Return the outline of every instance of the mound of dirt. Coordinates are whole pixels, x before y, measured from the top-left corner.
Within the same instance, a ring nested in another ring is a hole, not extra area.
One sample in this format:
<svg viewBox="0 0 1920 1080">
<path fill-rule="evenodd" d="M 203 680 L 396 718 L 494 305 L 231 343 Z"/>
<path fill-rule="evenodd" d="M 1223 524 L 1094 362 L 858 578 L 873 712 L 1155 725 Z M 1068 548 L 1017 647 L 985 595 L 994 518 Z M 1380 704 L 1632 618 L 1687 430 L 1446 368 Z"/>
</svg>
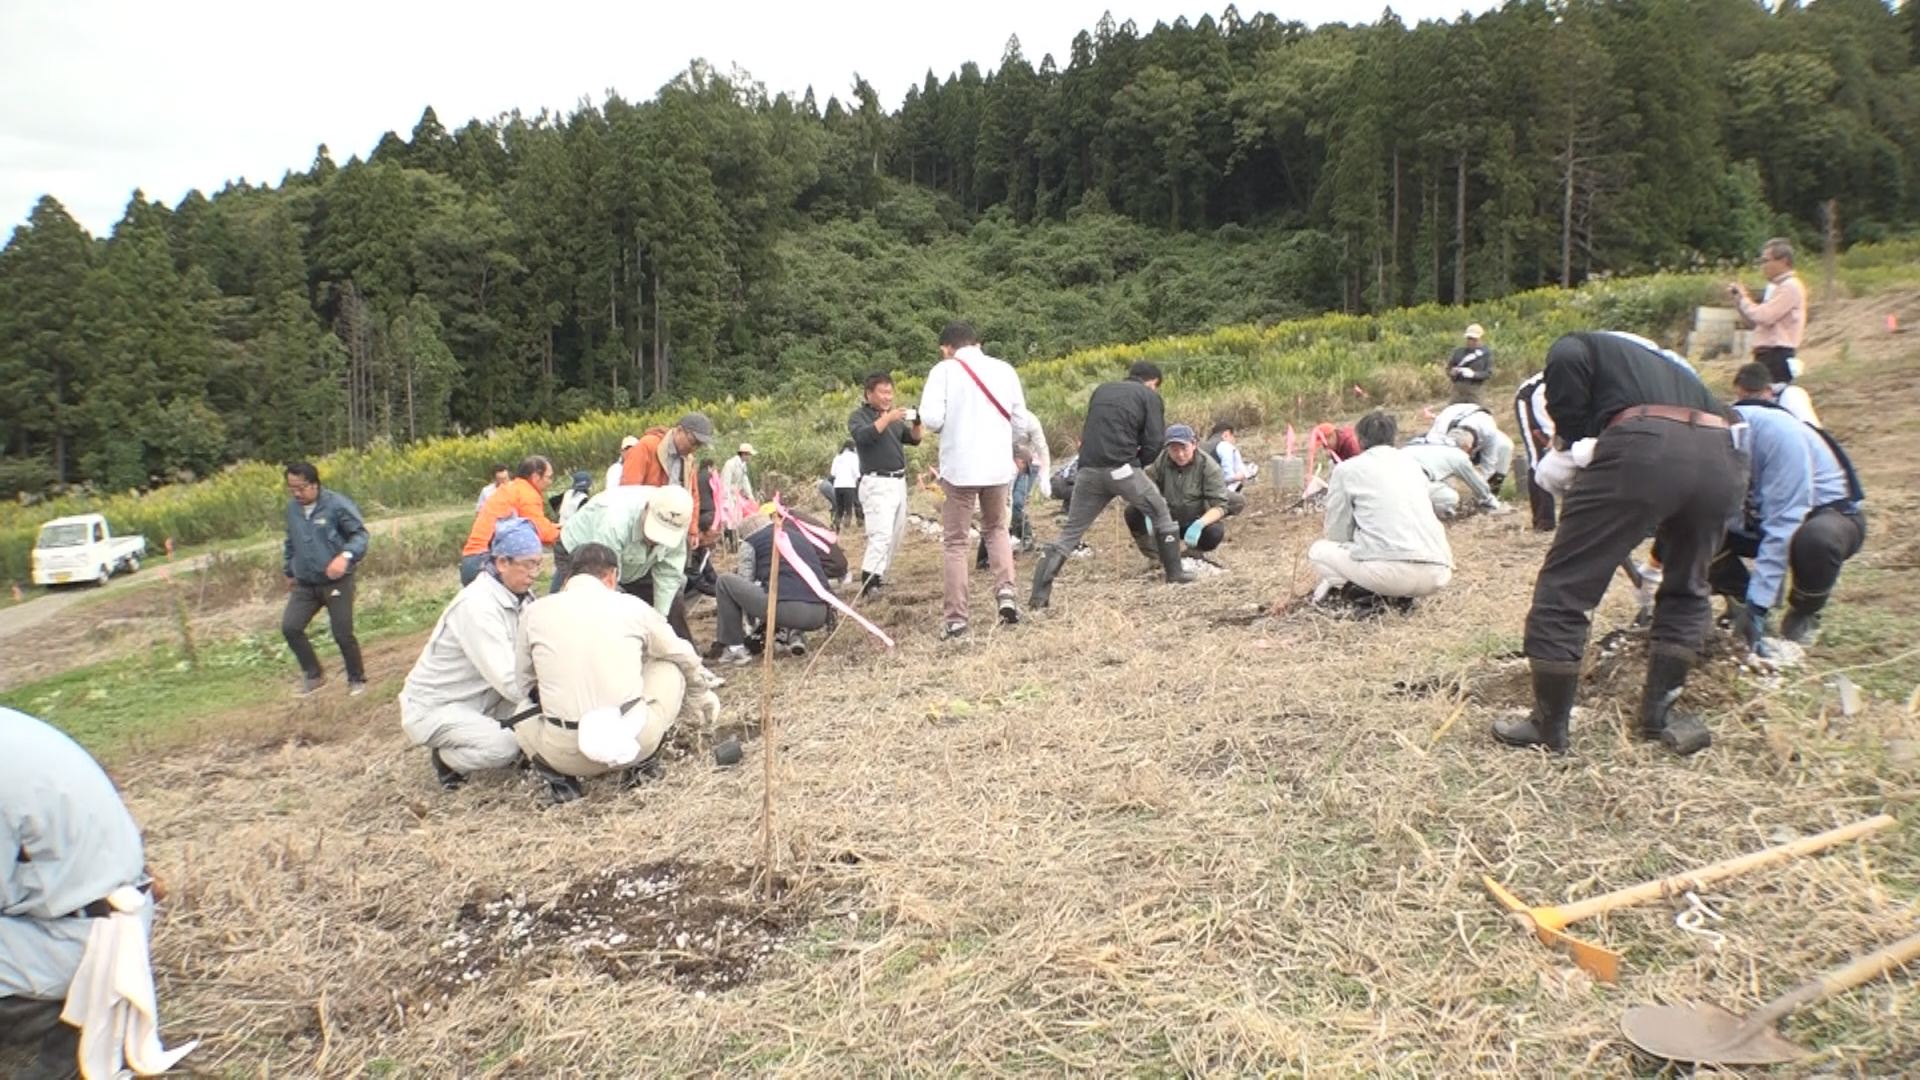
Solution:
<svg viewBox="0 0 1920 1080">
<path fill-rule="evenodd" d="M 653 978 L 695 994 L 732 989 L 755 980 L 779 946 L 810 919 L 809 913 L 787 899 L 784 884 L 771 906 L 755 899 L 755 872 L 739 867 L 663 861 L 606 870 L 570 885 L 559 899 L 535 907 L 513 892 L 465 903 L 438 944 L 420 979 L 433 997 L 450 998 L 454 992 L 504 971 L 524 974 L 548 971 L 563 959 L 617 979 Z"/>
</svg>

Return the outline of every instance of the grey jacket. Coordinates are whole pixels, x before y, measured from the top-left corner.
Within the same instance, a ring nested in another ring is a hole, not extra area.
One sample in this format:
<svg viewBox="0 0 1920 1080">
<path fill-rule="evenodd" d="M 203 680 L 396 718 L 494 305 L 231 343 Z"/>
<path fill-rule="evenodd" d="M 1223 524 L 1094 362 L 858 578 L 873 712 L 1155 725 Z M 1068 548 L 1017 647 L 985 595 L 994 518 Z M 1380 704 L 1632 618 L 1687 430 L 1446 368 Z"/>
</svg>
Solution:
<svg viewBox="0 0 1920 1080">
<path fill-rule="evenodd" d="M 358 567 L 368 550 L 369 534 L 359 510 L 349 498 L 323 486 L 309 516 L 298 500 L 289 500 L 286 518 L 287 537 L 284 548 L 283 573 L 303 584 L 323 584 L 327 582 L 326 568 L 342 551 L 350 555 L 349 574 Z"/>
</svg>

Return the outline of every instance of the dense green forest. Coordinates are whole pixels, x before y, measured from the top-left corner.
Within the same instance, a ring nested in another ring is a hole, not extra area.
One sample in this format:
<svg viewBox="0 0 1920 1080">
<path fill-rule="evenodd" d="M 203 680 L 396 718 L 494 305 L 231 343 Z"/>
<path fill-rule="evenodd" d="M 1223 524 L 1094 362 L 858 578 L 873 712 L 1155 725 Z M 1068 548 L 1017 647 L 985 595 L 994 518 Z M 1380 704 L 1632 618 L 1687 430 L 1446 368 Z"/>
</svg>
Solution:
<svg viewBox="0 0 1920 1080">
<path fill-rule="evenodd" d="M 894 112 L 857 75 L 846 98 L 782 95 L 698 61 L 651 98 L 445 127 L 430 107 L 407 138 L 388 132 L 366 158 L 336 164 L 326 149 L 275 185 L 238 184 L 167 207 L 136 194 L 109 238 L 92 238 L 49 195 L 0 254 L 0 491 L 35 491 L 69 482 L 121 489 L 208 472 L 239 458 L 280 459 L 668 399 L 824 387 L 874 365 L 919 366 L 946 317 L 974 318 L 996 353 L 1020 360 L 1088 345 L 1329 310 L 1376 311 L 1419 301 L 1468 304 L 1546 283 L 1743 257 L 1776 231 L 1818 245 L 1833 205 L 1843 241 L 1877 238 L 1920 223 L 1920 0 L 1790 0 L 1773 10 L 1752 0 L 1515 0 L 1485 15 L 1408 27 L 1389 12 L 1373 25 L 1313 28 L 1237 11 L 1148 30 L 1106 19 L 1036 66 L 1013 40 L 990 71 L 975 64 L 910 89 Z"/>
</svg>

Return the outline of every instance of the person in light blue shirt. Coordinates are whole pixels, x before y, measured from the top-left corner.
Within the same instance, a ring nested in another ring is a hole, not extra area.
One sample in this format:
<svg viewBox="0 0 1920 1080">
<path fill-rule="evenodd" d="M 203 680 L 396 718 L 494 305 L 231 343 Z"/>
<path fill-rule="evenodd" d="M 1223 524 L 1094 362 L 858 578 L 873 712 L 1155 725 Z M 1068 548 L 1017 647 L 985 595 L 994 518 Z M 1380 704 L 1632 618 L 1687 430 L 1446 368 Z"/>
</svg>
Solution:
<svg viewBox="0 0 1920 1080">
<path fill-rule="evenodd" d="M 1742 368 L 1734 381 L 1739 398 L 1734 407 L 1748 426 L 1752 474 L 1748 498 L 1740 519 L 1732 524 L 1708 575 L 1715 591 L 1738 602 L 1734 624 L 1751 648 L 1765 656 L 1769 612 L 1785 597 L 1788 607 L 1780 635 L 1801 645 L 1811 641 L 1823 609 L 1844 563 L 1861 548 L 1865 537 L 1864 496 L 1850 462 L 1835 440 L 1778 405 L 1765 367 L 1755 362 Z"/>
</svg>

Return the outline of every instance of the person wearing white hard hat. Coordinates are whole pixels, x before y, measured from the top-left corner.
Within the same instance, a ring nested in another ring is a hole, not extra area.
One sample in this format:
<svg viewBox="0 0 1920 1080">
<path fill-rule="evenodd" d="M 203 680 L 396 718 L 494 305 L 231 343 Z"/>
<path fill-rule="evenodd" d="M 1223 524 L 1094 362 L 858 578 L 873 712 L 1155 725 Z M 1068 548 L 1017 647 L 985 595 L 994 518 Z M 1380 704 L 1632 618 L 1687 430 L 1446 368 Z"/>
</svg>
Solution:
<svg viewBox="0 0 1920 1080">
<path fill-rule="evenodd" d="M 1448 372 L 1453 384 L 1453 403 L 1480 403 L 1485 385 L 1492 375 L 1493 351 L 1484 341 L 1485 330 L 1479 323 L 1468 325 L 1464 333 L 1464 344 L 1453 351 L 1448 361 Z"/>
</svg>

